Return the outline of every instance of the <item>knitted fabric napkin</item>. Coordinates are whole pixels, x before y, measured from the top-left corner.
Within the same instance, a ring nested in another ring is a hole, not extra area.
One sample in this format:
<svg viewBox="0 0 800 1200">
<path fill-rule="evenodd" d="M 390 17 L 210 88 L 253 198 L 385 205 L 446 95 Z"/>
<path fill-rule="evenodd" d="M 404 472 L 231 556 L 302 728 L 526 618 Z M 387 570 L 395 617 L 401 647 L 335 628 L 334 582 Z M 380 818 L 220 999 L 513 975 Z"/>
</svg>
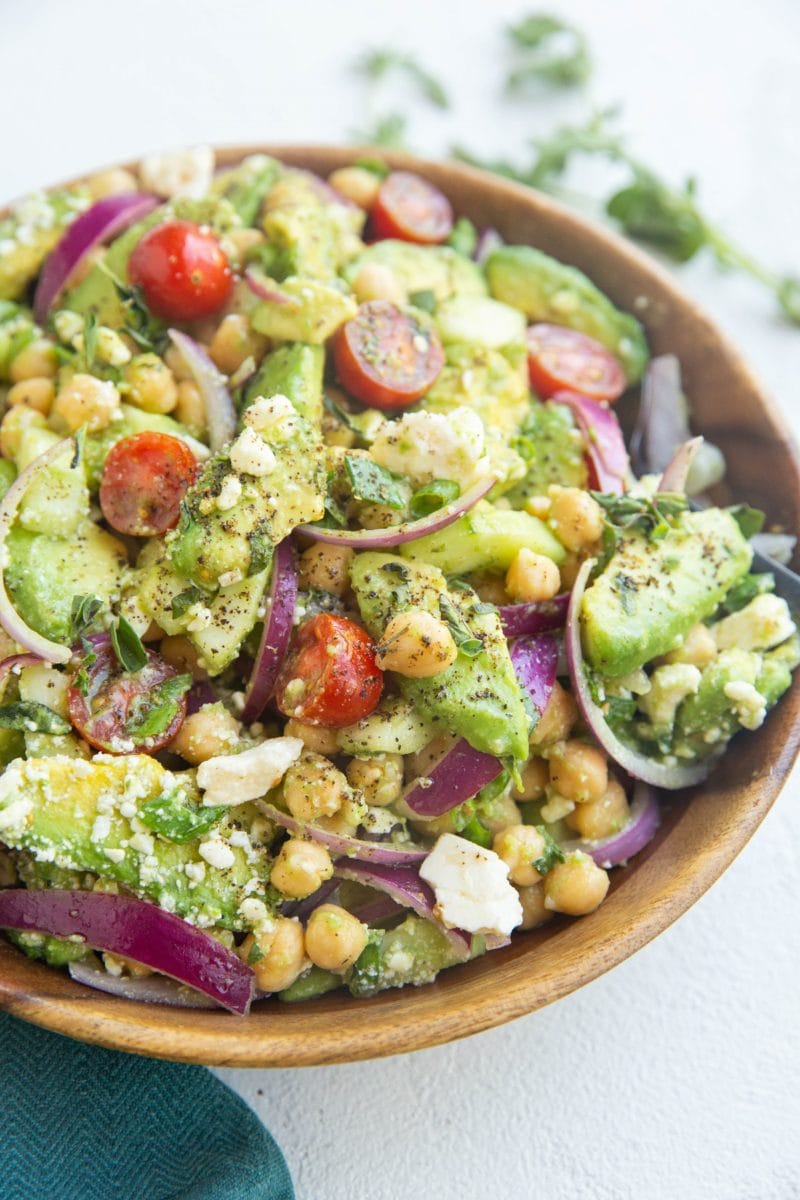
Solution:
<svg viewBox="0 0 800 1200">
<path fill-rule="evenodd" d="M 246 1104 L 204 1068 L 166 1063 L 79 1044 L 0 1014 L 0 1197 L 4 1200 L 171 1200 L 295 1200 L 292 1183 L 280 1149 Z"/>
</svg>

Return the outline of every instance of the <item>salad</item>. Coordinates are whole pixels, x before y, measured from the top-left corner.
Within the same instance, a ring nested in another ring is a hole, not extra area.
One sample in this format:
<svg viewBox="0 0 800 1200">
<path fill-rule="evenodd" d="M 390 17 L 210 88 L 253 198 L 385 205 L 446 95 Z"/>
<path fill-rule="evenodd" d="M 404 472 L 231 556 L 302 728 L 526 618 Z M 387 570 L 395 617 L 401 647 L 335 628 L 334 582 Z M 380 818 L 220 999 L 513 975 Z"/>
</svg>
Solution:
<svg viewBox="0 0 800 1200">
<path fill-rule="evenodd" d="M 737 734 L 759 728 L 800 661 L 797 625 L 770 572 L 754 571 L 751 539 L 763 518 L 745 505 L 717 508 L 705 494 L 725 468 L 719 451 L 690 436 L 676 360 L 650 357 L 643 328 L 574 267 L 475 227 L 425 178 L 369 159 L 324 179 L 259 155 L 217 172 L 211 150 L 195 149 L 100 173 L 69 189 L 20 201 L 0 223 L 0 626 L 0 930 L 21 949 L 97 989 L 146 1001 L 247 1012 L 254 996 L 300 1001 L 343 987 L 356 997 L 427 981 L 559 915 L 585 916 L 604 902 L 612 870 L 645 849 L 659 827 L 659 793 L 701 783 Z M 623 393 L 642 398 L 629 452 L 613 405 Z"/>
</svg>

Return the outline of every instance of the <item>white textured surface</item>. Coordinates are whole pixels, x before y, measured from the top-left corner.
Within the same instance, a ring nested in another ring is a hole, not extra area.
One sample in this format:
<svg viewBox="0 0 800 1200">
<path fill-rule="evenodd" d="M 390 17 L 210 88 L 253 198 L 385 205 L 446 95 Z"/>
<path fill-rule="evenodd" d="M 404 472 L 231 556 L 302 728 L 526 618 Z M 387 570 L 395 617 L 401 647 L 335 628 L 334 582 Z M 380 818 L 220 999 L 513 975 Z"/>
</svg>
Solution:
<svg viewBox="0 0 800 1200">
<path fill-rule="evenodd" d="M 800 1195 L 800 1035 L 797 775 L 754 840 L 718 885 L 676 927 L 610 975 L 545 1011 L 463 1043 L 384 1062 L 292 1072 L 220 1072 L 260 1113 L 284 1147 L 301 1200 L 396 1200 L 397 1196 L 619 1200 L 783 1200 Z M 0 63 L 6 106 L 0 187 L 3 196 L 152 148 L 203 140 L 336 140 L 359 123 L 358 93 L 344 66 L 361 45 L 391 43 L 420 50 L 451 85 L 459 115 L 422 114 L 412 131 L 416 146 L 436 153 L 457 137 L 486 152 L 515 150 L 526 137 L 581 113 L 578 98 L 547 98 L 510 110 L 498 106 L 502 22 L 536 4 L 407 0 L 400 6 L 364 0 L 305 0 L 301 3 L 146 0 L 126 6 L 93 0 L 3 0 Z M 675 179 L 697 170 L 707 208 L 767 261 L 800 268 L 797 199 L 800 189 L 800 7 L 795 0 L 609 0 L 572 0 L 552 5 L 589 30 L 599 63 L 592 94 L 600 104 L 621 100 L 641 154 Z M 780 323 L 759 289 L 698 263 L 680 271 L 682 280 L 734 337 L 798 427 L 799 334 Z"/>
</svg>

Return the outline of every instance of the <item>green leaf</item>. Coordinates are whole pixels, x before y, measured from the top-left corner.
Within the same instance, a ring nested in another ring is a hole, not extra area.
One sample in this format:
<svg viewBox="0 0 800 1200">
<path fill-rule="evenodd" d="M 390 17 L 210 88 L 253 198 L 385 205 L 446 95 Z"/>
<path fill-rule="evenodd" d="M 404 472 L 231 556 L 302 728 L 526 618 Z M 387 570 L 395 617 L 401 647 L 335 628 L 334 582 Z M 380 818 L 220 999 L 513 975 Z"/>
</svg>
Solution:
<svg viewBox="0 0 800 1200">
<path fill-rule="evenodd" d="M 584 35 L 573 26 L 553 16 L 545 14 L 533 14 L 507 29 L 509 37 L 518 50 L 524 51 L 520 64 L 509 73 L 506 84 L 509 93 L 514 94 L 526 90 L 533 81 L 540 81 L 557 86 L 567 87 L 585 83 L 591 74 L 592 63 L 587 40 Z"/>
<path fill-rule="evenodd" d="M 706 225 L 695 204 L 693 183 L 688 182 L 682 192 L 672 191 L 651 175 L 641 174 L 635 182 L 615 193 L 606 204 L 607 213 L 619 222 L 628 235 L 656 246 L 675 260 L 681 262 L 687 261 L 706 245 L 708 238 Z"/>
<path fill-rule="evenodd" d="M 124 616 L 120 616 L 110 630 L 112 645 L 116 656 L 124 671 L 134 673 L 142 669 L 148 661 L 148 656 L 141 640 L 138 635 Z"/>
<path fill-rule="evenodd" d="M 565 856 L 561 848 L 549 832 L 545 826 L 539 825 L 535 827 L 545 841 L 545 848 L 541 856 L 530 864 L 541 875 L 546 875 L 557 862 L 564 862 Z"/>
<path fill-rule="evenodd" d="M 168 729 L 180 710 L 183 697 L 192 685 L 192 677 L 186 674 L 169 677 L 148 693 L 136 698 L 131 708 L 131 718 L 128 723 L 127 730 L 128 735 L 137 741 L 144 741 L 150 738 L 156 737 Z"/>
<path fill-rule="evenodd" d="M 268 568 L 272 562 L 274 551 L 274 545 L 268 536 L 258 530 L 249 533 L 247 538 L 250 549 L 250 558 L 247 572 L 248 578 Z"/>
<path fill-rule="evenodd" d="M 194 840 L 205 834 L 220 821 L 227 811 L 224 806 L 210 807 L 196 807 L 187 802 L 185 794 L 179 788 L 160 795 L 146 802 L 139 810 L 138 817 L 147 827 L 174 843 L 183 844 Z"/>
<path fill-rule="evenodd" d="M 386 178 L 390 172 L 391 168 L 383 159 L 376 157 L 361 157 L 355 161 L 354 165 L 375 175 L 382 180 Z"/>
<path fill-rule="evenodd" d="M 678 525 L 681 515 L 688 507 L 687 497 L 676 493 L 656 493 L 653 497 L 611 494 L 592 491 L 591 495 L 604 510 L 608 534 L 604 529 L 603 542 L 604 558 L 613 554 L 621 533 L 635 529 L 645 534 L 648 540 L 659 541 Z"/>
<path fill-rule="evenodd" d="M 366 52 L 356 64 L 356 70 L 374 83 L 380 82 L 392 73 L 397 73 L 405 76 L 414 84 L 425 99 L 435 106 L 444 109 L 449 108 L 449 99 L 442 84 L 410 54 L 386 48 L 380 48 Z"/>
<path fill-rule="evenodd" d="M 491 832 L 483 825 L 478 816 L 473 814 L 467 822 L 462 827 L 459 835 L 476 844 L 485 848 L 491 847 L 493 839 Z"/>
<path fill-rule="evenodd" d="M 371 125 L 355 132 L 354 137 L 357 142 L 386 148 L 402 149 L 406 148 L 405 140 L 407 125 L 407 120 L 405 116 L 396 112 L 390 112 L 377 117 Z"/>
<path fill-rule="evenodd" d="M 746 504 L 739 504 L 728 508 L 729 512 L 738 525 L 744 537 L 748 539 L 761 531 L 765 520 L 765 513 Z"/>
<path fill-rule="evenodd" d="M 352 455 L 345 455 L 345 469 L 349 482 L 353 497 L 360 502 L 380 505 L 396 510 L 405 510 L 406 500 L 393 475 L 370 458 Z"/>
<path fill-rule="evenodd" d="M 469 218 L 461 217 L 456 220 L 450 234 L 447 239 L 447 244 L 460 254 L 467 258 L 473 258 L 478 242 L 478 233 L 474 224 Z"/>
<path fill-rule="evenodd" d="M 476 803 L 483 804 L 489 804 L 504 792 L 508 786 L 510 781 L 510 774 L 508 770 L 502 769 L 498 774 L 496 778 L 482 788 L 478 793 L 476 797 Z"/>
<path fill-rule="evenodd" d="M 97 341 L 98 325 L 96 313 L 90 310 L 85 316 L 84 320 L 83 343 L 83 353 L 86 369 L 89 373 L 93 372 L 97 351 Z"/>
<path fill-rule="evenodd" d="M 191 585 L 183 591 L 177 594 L 172 598 L 171 607 L 172 616 L 177 619 L 183 616 L 193 605 L 198 603 L 203 599 L 204 595 L 203 591 L 196 585 Z"/>
<path fill-rule="evenodd" d="M 430 314 L 434 314 L 436 310 L 436 297 L 434 292 L 430 289 L 423 289 L 409 294 L 409 303 L 415 307 L 424 311 Z"/>
<path fill-rule="evenodd" d="M 729 614 L 740 610 L 753 600 L 756 596 L 774 591 L 776 583 L 774 574 L 767 572 L 747 575 L 728 591 L 721 605 L 722 609 Z"/>
<path fill-rule="evenodd" d="M 444 593 L 439 596 L 439 603 L 442 619 L 448 626 L 459 651 L 469 658 L 477 657 L 484 649 L 482 640 L 474 635 L 459 611 L 447 595 Z"/>
<path fill-rule="evenodd" d="M 256 941 L 254 941 L 248 955 L 248 965 L 254 966 L 264 958 L 265 954 Z"/>
<path fill-rule="evenodd" d="M 800 324 L 800 277 L 786 276 L 778 280 L 777 295 L 779 304 L 783 312 L 791 321 Z"/>
<path fill-rule="evenodd" d="M 22 732 L 33 732 L 62 735 L 68 734 L 71 730 L 71 725 L 46 705 L 33 701 L 17 701 L 0 707 L 0 728 Z"/>
<path fill-rule="evenodd" d="M 411 516 L 415 519 L 420 519 L 433 513 L 457 499 L 462 492 L 457 482 L 449 480 L 435 480 L 430 483 L 422 486 L 413 495 L 409 503 L 409 509 Z"/>
<path fill-rule="evenodd" d="M 71 603 L 70 616 L 70 641 L 77 642 L 81 637 L 92 625 L 103 607 L 102 601 L 94 595 L 73 595 Z"/>
</svg>

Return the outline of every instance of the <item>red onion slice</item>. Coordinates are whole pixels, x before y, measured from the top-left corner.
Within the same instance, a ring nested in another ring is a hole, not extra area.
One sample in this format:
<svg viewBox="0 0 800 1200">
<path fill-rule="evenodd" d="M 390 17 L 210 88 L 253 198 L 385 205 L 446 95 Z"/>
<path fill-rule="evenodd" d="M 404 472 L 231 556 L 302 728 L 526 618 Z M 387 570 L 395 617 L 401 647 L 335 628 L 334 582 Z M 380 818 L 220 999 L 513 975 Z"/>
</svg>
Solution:
<svg viewBox="0 0 800 1200">
<path fill-rule="evenodd" d="M 498 609 L 504 634 L 508 639 L 525 635 L 533 635 L 563 628 L 565 623 L 569 600 L 569 593 L 565 592 L 548 601 L 526 602 L 500 606 Z"/>
<path fill-rule="evenodd" d="M 563 404 L 569 407 L 584 437 L 588 459 L 594 474 L 598 490 L 619 495 L 624 489 L 624 482 L 629 472 L 629 460 L 622 431 L 615 414 L 611 409 L 577 393 L 568 391 L 559 391 L 550 398 L 553 402 Z"/>
<path fill-rule="evenodd" d="M 194 682 L 189 691 L 187 697 L 187 703 L 186 716 L 193 715 L 206 705 L 215 703 L 217 700 L 217 696 L 210 684 L 204 681 Z"/>
<path fill-rule="evenodd" d="M 660 808 L 655 794 L 648 784 L 638 780 L 635 786 L 628 822 L 622 830 L 602 840 L 575 839 L 564 844 L 563 849 L 567 851 L 580 850 L 591 856 L 598 866 L 608 869 L 625 863 L 636 855 L 652 840 L 660 825 Z"/>
<path fill-rule="evenodd" d="M 686 400 L 681 389 L 681 377 L 679 361 L 673 354 L 655 356 L 648 365 L 642 381 L 640 406 L 635 428 L 630 440 L 631 452 L 638 475 L 663 472 L 676 448 L 691 437 Z"/>
<path fill-rule="evenodd" d="M 428 854 L 427 850 L 413 847 L 408 849 L 394 845 L 380 842 L 372 842 L 331 832 L 299 821 L 266 801 L 258 801 L 258 808 L 269 819 L 293 833 L 303 835 L 325 846 L 336 855 L 341 855 L 361 861 L 389 866 L 410 864 L 422 861 Z"/>
<path fill-rule="evenodd" d="M 297 531 L 313 540 L 360 549 L 388 549 L 429 535 L 447 527 L 468 511 L 492 489 L 496 479 L 491 476 L 474 484 L 457 499 L 419 520 L 381 529 L 347 530 L 335 530 L 313 525 L 300 525 Z"/>
<path fill-rule="evenodd" d="M 236 428 L 236 412 L 224 378 L 203 348 L 185 333 L 171 328 L 168 334 L 200 392 L 204 402 L 211 450 L 216 452 L 232 439 Z"/>
<path fill-rule="evenodd" d="M 0 662 L 0 682 L 10 672 L 19 672 L 22 668 L 41 664 L 43 660 L 40 656 L 30 653 L 24 653 L 10 656 Z"/>
<path fill-rule="evenodd" d="M 45 262 L 37 284 L 33 307 L 36 321 L 43 324 L 50 310 L 58 299 L 73 273 L 85 257 L 94 247 L 121 232 L 135 222 L 141 219 L 158 206 L 159 200 L 154 196 L 142 193 L 128 193 L 101 198 L 71 223 Z"/>
<path fill-rule="evenodd" d="M 252 970 L 231 951 L 206 933 L 154 905 L 130 896 L 70 890 L 7 889 L 0 892 L 0 927 L 47 934 L 62 938 L 81 937 L 92 948 L 132 959 L 195 989 L 235 1013 L 246 1016 L 253 998 L 254 978 Z"/>
<path fill-rule="evenodd" d="M 490 226 L 482 229 L 480 233 L 477 241 L 473 258 L 481 266 L 485 263 L 490 254 L 504 245 L 504 240 L 496 228 Z"/>
<path fill-rule="evenodd" d="M 274 689 L 275 681 L 287 652 L 292 631 L 294 610 L 298 588 L 298 582 L 292 546 L 288 538 L 275 547 L 269 588 L 266 599 L 267 609 L 258 650 L 247 688 L 242 716 L 243 722 L 250 724 L 259 718 Z"/>
<path fill-rule="evenodd" d="M 427 883 L 421 879 L 417 868 L 412 865 L 387 866 L 354 862 L 338 862 L 333 869 L 338 877 L 362 883 L 388 895 L 402 907 L 409 908 L 423 918 L 433 922 L 446 936 L 465 961 L 471 954 L 472 936 L 463 930 L 445 928 L 434 916 L 436 901 L 434 893 Z"/>
<path fill-rule="evenodd" d="M 526 637 L 517 639 L 511 646 L 510 655 L 518 681 L 527 693 L 540 718 L 548 704 L 556 680 L 559 657 L 559 642 L 551 636 L 544 635 L 536 638 Z"/>
<path fill-rule="evenodd" d="M 70 648 L 54 642 L 30 628 L 13 607 L 5 586 L 2 567 L 0 567 L 0 624 L 12 640 L 40 659 L 50 663 L 66 663 L 71 657 L 72 652 Z M 6 540 L 17 513 L 18 508 L 32 480 L 54 462 L 68 453 L 74 453 L 75 447 L 74 439 L 68 438 L 57 443 L 29 463 L 12 484 L 0 502 L 0 562 L 4 561 Z"/>
<path fill-rule="evenodd" d="M 580 615 L 584 592 L 595 561 L 589 558 L 582 566 L 575 581 L 572 591 L 565 635 L 565 644 L 572 688 L 580 710 L 591 733 L 610 758 L 634 778 L 667 790 L 676 790 L 697 784 L 708 776 L 715 760 L 710 758 L 701 762 L 668 764 L 643 755 L 622 742 L 609 726 L 601 709 L 593 699 L 586 674 L 581 641 Z"/>
<path fill-rule="evenodd" d="M 209 997 L 178 983 L 173 979 L 162 976 L 136 977 L 114 976 L 85 962 L 74 962 L 69 964 L 69 974 L 74 981 L 102 992 L 135 1002 L 157 1004 L 194 1009 L 218 1009 L 219 1005 Z"/>
<path fill-rule="evenodd" d="M 685 493 L 686 482 L 693 462 L 704 440 L 702 436 L 697 436 L 683 443 L 678 447 L 664 471 L 656 491 L 662 493 Z"/>
<path fill-rule="evenodd" d="M 464 738 L 460 738 L 442 754 L 425 775 L 413 781 L 404 793 L 402 799 L 412 811 L 425 818 L 434 818 L 442 815 L 463 802 L 473 797 L 500 774 L 503 766 L 496 757 L 474 749 Z"/>
</svg>

